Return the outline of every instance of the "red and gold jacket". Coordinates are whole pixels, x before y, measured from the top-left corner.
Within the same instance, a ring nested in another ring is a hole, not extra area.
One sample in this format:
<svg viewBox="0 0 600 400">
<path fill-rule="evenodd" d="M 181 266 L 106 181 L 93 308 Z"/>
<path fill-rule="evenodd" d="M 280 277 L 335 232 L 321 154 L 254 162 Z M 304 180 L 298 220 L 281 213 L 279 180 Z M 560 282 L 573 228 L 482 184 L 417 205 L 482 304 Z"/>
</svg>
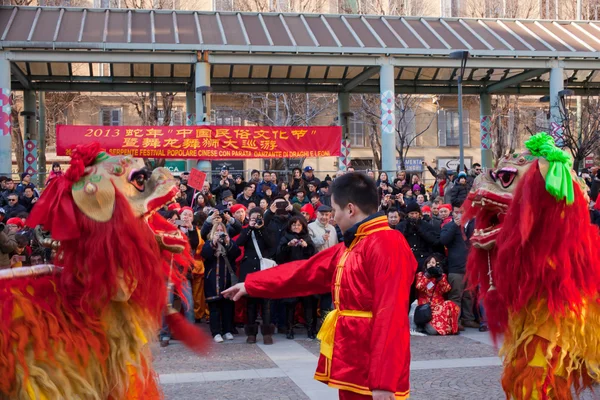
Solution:
<svg viewBox="0 0 600 400">
<path fill-rule="evenodd" d="M 416 272 L 416 262 L 406 241 L 400 232 L 390 229 L 386 217 L 376 215 L 368 218 L 345 233 L 345 243 L 320 252 L 308 260 L 295 262 L 250 275 L 245 282 L 247 293 L 253 297 L 278 298 L 304 296 L 332 291 L 335 308 L 327 317 L 319 334 L 321 341 L 321 354 L 315 375 L 316 379 L 332 387 L 370 396 L 373 390 L 393 391 L 397 400 L 409 398 L 410 341 L 407 312 L 410 288 Z"/>
</svg>

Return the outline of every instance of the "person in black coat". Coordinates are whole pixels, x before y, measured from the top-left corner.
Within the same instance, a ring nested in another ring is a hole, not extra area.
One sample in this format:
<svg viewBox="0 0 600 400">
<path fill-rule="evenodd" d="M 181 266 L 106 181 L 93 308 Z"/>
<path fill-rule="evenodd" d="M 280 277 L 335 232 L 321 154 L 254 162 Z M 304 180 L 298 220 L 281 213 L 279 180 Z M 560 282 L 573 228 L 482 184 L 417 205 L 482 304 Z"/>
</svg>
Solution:
<svg viewBox="0 0 600 400">
<path fill-rule="evenodd" d="M 276 261 L 280 264 L 284 264 L 289 262 L 308 259 L 316 253 L 316 248 L 311 239 L 308 230 L 306 220 L 302 217 L 295 216 L 289 219 L 286 230 L 279 243 L 277 251 Z M 287 331 L 287 339 L 294 339 L 294 318 L 296 306 L 298 300 L 302 301 L 307 328 L 307 335 L 309 339 L 316 339 L 316 323 L 317 317 L 316 313 L 317 309 L 318 298 L 314 296 L 306 296 L 299 299 L 295 298 L 285 299 L 284 302 L 286 309 Z"/>
<path fill-rule="evenodd" d="M 224 199 L 224 192 L 229 191 L 229 195 L 233 197 L 233 193 L 235 192 L 236 188 L 235 181 L 228 177 L 229 171 L 229 167 L 223 166 L 221 170 L 220 179 L 214 182 L 211 191 L 214 196 L 215 194 L 217 205 L 222 204 Z"/>
<path fill-rule="evenodd" d="M 266 229 L 262 209 L 258 208 L 250 209 L 248 214 L 249 218 L 248 226 L 243 228 L 236 242 L 239 247 L 244 247 L 244 256 L 241 261 L 240 270 L 240 282 L 244 282 L 248 274 L 260 271 L 260 257 L 269 258 L 268 255 L 272 253 L 271 248 L 274 247 L 271 238 Z M 273 344 L 272 335 L 274 332 L 274 328 L 271 324 L 270 299 L 247 297 L 247 310 L 248 324 L 246 328 L 247 339 L 247 343 L 256 343 L 256 337 L 258 330 L 258 326 L 256 322 L 258 314 L 258 308 L 262 305 L 262 318 L 263 324 L 261 328 L 265 344 Z"/>
<path fill-rule="evenodd" d="M 451 290 L 448 295 L 448 299 L 461 307 L 462 321 L 462 325 L 474 328 L 479 328 L 479 324 L 475 323 L 475 317 L 473 311 L 473 304 L 472 293 L 466 289 L 467 285 L 465 281 L 466 266 L 469 246 L 467 234 L 471 232 L 465 232 L 461 226 L 462 210 L 460 203 L 453 203 L 453 220 L 445 224 L 442 228 L 440 235 L 440 241 L 448 250 L 447 266 L 448 272 L 448 281 L 451 287 Z"/>
<path fill-rule="evenodd" d="M 439 234 L 431 224 L 423 220 L 421 209 L 416 203 L 409 203 L 405 209 L 407 217 L 398 224 L 397 228 L 405 237 L 413 253 L 418 264 L 418 268 L 417 272 L 421 271 L 425 260 L 432 252 L 432 248 L 439 244 Z"/>
<path fill-rule="evenodd" d="M 433 249 L 439 244 L 439 234 L 432 225 L 422 219 L 422 213 L 420 208 L 417 203 L 411 202 L 405 207 L 406 218 L 398 224 L 396 229 L 403 234 L 409 245 L 417 262 L 417 269 L 415 273 L 414 281 L 411 287 L 409 299 L 409 308 L 413 301 L 417 298 L 416 283 L 416 273 L 424 270 L 424 264 L 426 259 L 433 253 Z"/>
<path fill-rule="evenodd" d="M 268 258 L 275 258 L 277 249 L 277 244 L 287 228 L 289 219 L 295 216 L 301 216 L 301 213 L 286 200 L 280 197 L 274 200 L 264 215 L 265 224 L 267 227 L 267 231 L 271 238 L 271 242 L 275 244 L 275 245 L 268 254 Z"/>
<path fill-rule="evenodd" d="M 228 340 L 233 340 L 233 323 L 234 302 L 222 297 L 221 292 L 232 286 L 234 273 L 233 268 L 236 259 L 240 254 L 240 250 L 236 243 L 230 239 L 226 231 L 225 225 L 221 223 L 214 225 L 206 243 L 202 248 L 201 255 L 204 260 L 205 270 L 205 283 L 204 288 L 206 300 L 209 306 L 210 314 L 210 329 L 215 341 L 219 343 L 223 342 L 223 336 Z"/>
<path fill-rule="evenodd" d="M 469 187 L 467 184 L 467 178 L 465 172 L 460 172 L 456 184 L 451 188 L 450 194 L 451 204 L 458 204 L 462 205 L 466 199 L 469 192 Z"/>
</svg>

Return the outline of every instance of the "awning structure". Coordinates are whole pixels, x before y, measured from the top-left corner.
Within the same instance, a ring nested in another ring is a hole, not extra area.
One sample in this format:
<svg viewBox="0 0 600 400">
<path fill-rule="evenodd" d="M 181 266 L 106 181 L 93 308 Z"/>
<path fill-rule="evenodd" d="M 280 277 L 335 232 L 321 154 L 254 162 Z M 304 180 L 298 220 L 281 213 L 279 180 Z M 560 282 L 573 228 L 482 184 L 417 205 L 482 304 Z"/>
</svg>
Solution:
<svg viewBox="0 0 600 400">
<path fill-rule="evenodd" d="M 11 63 L 12 90 L 27 89 L 46 91 L 194 91 L 195 63 L 201 60 L 210 62 L 210 81 L 213 92 L 333 92 L 379 93 L 380 65 L 391 64 L 394 68 L 396 92 L 448 95 L 456 92 L 456 76 L 460 61 L 447 58 L 452 51 L 467 50 L 470 54 L 463 81 L 466 94 L 490 93 L 547 94 L 549 89 L 549 69 L 559 67 L 563 69 L 567 87 L 581 94 L 594 94 L 600 86 L 600 78 L 596 70 L 600 64 L 600 24 L 595 22 L 429 18 L 386 16 L 201 12 L 163 10 L 86 9 L 39 7 L 0 7 L 0 49 Z"/>
</svg>

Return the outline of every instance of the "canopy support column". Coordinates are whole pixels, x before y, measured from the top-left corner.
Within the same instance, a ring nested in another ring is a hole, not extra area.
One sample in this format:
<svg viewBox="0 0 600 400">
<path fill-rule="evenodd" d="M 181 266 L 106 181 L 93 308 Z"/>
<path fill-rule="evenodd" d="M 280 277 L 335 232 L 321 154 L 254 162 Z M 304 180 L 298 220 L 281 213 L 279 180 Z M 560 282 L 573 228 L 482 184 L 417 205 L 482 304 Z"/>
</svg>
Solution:
<svg viewBox="0 0 600 400">
<path fill-rule="evenodd" d="M 11 109 L 10 101 L 11 89 L 11 71 L 10 62 L 6 59 L 4 51 L 0 55 L 0 175 L 7 176 L 12 176 L 12 162 Z"/>
<path fill-rule="evenodd" d="M 338 163 L 338 169 L 342 171 L 346 171 L 351 161 L 350 157 L 349 122 L 349 118 L 353 115 L 350 111 L 350 94 L 346 92 L 340 92 L 338 95 L 338 122 L 342 129 L 341 154 Z"/>
<path fill-rule="evenodd" d="M 382 165 L 382 170 L 386 172 L 389 176 L 395 176 L 396 166 L 396 140 L 395 105 L 394 66 L 390 64 L 382 64 L 380 71 L 380 87 L 381 109 L 381 119 L 382 147 L 381 151 Z"/>
<path fill-rule="evenodd" d="M 482 93 L 480 96 L 480 131 L 481 153 L 481 162 L 482 168 L 487 169 L 493 168 L 492 138 L 491 137 L 491 120 L 492 116 L 491 97 L 490 93 Z"/>
<path fill-rule="evenodd" d="M 211 88 L 210 65 L 207 61 L 198 61 L 195 66 L 195 125 L 210 125 L 210 120 L 211 103 L 210 98 Z M 196 167 L 207 174 L 207 180 L 211 179 L 211 162 L 209 161 L 202 160 L 198 162 Z"/>
<path fill-rule="evenodd" d="M 38 118 L 39 116 L 38 125 L 38 136 L 39 140 L 38 145 L 38 162 L 39 184 L 40 187 L 44 185 L 46 178 L 47 180 L 46 143 L 46 134 L 45 101 L 45 92 L 38 92 Z"/>
</svg>

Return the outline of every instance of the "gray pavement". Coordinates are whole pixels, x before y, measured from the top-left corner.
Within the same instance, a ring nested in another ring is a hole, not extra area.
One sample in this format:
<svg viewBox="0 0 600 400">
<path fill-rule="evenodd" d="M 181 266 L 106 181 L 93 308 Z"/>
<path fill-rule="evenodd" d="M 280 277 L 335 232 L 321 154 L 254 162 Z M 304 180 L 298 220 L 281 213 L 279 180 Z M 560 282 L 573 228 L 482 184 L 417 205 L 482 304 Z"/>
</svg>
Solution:
<svg viewBox="0 0 600 400">
<path fill-rule="evenodd" d="M 275 345 L 270 346 L 245 344 L 245 335 L 237 335 L 234 341 L 214 345 L 208 355 L 200 356 L 191 353 L 181 344 L 174 340 L 167 348 L 153 347 L 155 357 L 154 366 L 159 375 L 161 386 L 167 399 L 186 400 L 265 400 L 337 400 L 337 391 L 312 379 L 316 365 L 319 349 L 319 342 L 306 339 L 299 332 L 296 340 L 286 340 L 284 335 L 275 335 Z M 411 337 L 411 399 L 420 400 L 500 400 L 505 398 L 500 385 L 501 363 L 488 335 L 473 329 L 468 329 L 459 336 L 433 337 Z M 592 393 L 582 395 L 583 400 L 596 399 Z"/>
</svg>

